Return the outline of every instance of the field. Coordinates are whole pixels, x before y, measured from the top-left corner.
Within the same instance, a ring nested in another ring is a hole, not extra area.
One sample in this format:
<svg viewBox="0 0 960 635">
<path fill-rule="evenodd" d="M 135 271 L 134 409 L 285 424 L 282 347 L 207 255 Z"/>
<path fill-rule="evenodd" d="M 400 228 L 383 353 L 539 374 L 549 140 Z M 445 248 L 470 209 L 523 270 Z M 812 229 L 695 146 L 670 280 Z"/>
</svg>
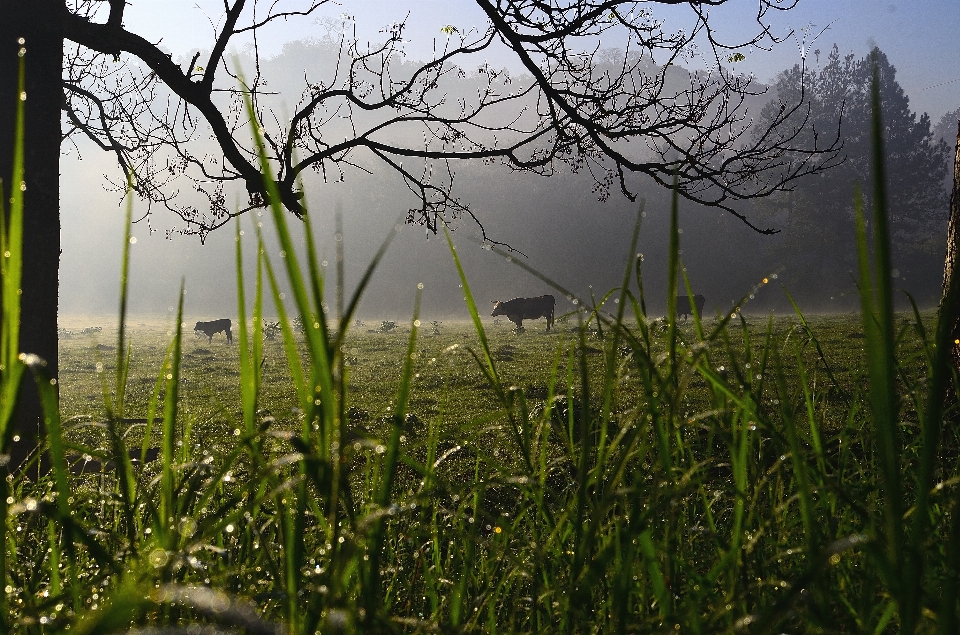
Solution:
<svg viewBox="0 0 960 635">
<path fill-rule="evenodd" d="M 424 323 L 417 338 L 408 411 L 415 429 L 435 420 L 441 445 L 501 446 L 509 443 L 497 419 L 502 409 L 482 369 L 468 351 L 480 345 L 472 323 L 463 321 Z M 185 322 L 180 394 L 182 415 L 191 420 L 196 447 L 211 448 L 234 433 L 241 417 L 239 350 L 219 333 L 211 343 L 206 336 L 196 336 Z M 348 414 L 355 432 L 387 438 L 411 326 L 379 322 L 353 324 L 343 349 L 347 372 Z M 68 331 L 61 343 L 60 381 L 61 415 L 76 426 L 65 431 L 79 443 L 109 450 L 109 441 L 102 427 L 99 434 L 86 422 L 106 420 L 102 383 L 114 374 L 116 362 L 116 331 L 95 318 L 67 318 Z M 520 388 L 531 408 L 543 408 L 555 364 L 564 372 L 570 350 L 579 355 L 578 328 L 568 319 L 547 333 L 540 319 L 518 333 L 511 322 L 486 318 L 486 334 L 503 383 Z M 826 384 L 825 400 L 836 403 L 839 386 L 850 395 L 862 390 L 866 377 L 861 319 L 858 315 L 814 316 L 808 322 L 822 345 L 837 387 L 818 365 L 818 354 L 795 316 L 770 320 L 773 336 L 788 343 L 801 339 L 801 359 L 813 370 L 812 389 L 819 392 Z M 132 318 L 128 334 L 132 346 L 127 394 L 127 412 L 130 418 L 143 418 L 173 332 L 161 320 Z M 295 432 L 301 424 L 297 398 L 280 335 L 264 341 L 259 408 L 274 417 L 278 429 Z M 704 378 L 691 377 L 682 404 L 688 419 L 710 409 L 710 391 Z M 637 374 L 623 373 L 618 386 L 621 408 L 633 409 L 644 399 Z M 596 328 L 588 328 L 583 350 L 592 375 L 602 371 L 604 347 Z M 752 316 L 742 324 L 734 323 L 729 329 L 730 337 L 742 339 L 744 327 L 760 348 L 769 322 L 761 316 Z M 827 433 L 837 433 L 845 423 L 822 402 L 816 410 Z M 907 315 L 901 317 L 901 325 L 907 329 L 902 347 L 912 357 L 921 351 Z M 696 338 L 691 320 L 680 329 L 683 339 Z M 659 325 L 665 336 L 666 321 L 661 319 Z M 307 353 L 301 336 L 300 354 Z M 594 398 L 598 397 L 603 386 L 596 386 Z M 794 369 L 794 359 L 784 367 Z"/>
<path fill-rule="evenodd" d="M 179 377 L 179 411 L 170 505 L 178 509 L 162 550 L 154 506 L 164 468 L 161 457 L 131 471 L 143 501 L 126 519 L 116 470 L 72 455 L 74 517 L 97 530 L 104 549 L 124 552 L 127 585 L 155 588 L 145 601 L 124 600 L 121 619 L 174 624 L 196 620 L 243 625 L 268 633 L 276 624 L 328 631 L 518 631 L 717 632 L 753 627 L 756 632 L 883 632 L 896 626 L 896 604 L 883 571 L 884 502 L 870 420 L 863 324 L 857 315 L 767 318 L 737 316 L 736 321 L 704 320 L 704 338 L 691 320 L 671 332 L 669 321 L 653 319 L 606 329 L 564 322 L 548 334 L 539 320 L 522 332 L 485 318 L 485 345 L 471 323 L 424 323 L 411 341 L 411 326 L 355 323 L 343 343 L 345 448 L 328 450 L 343 466 L 341 487 L 295 467 L 304 455 L 304 419 L 280 336 L 263 341 L 257 433 L 245 429 L 239 345 L 184 332 Z M 62 339 L 60 387 L 65 440 L 92 456 L 111 457 L 111 435 L 103 405 L 116 370 L 115 333 L 80 322 Z M 37 559 L 10 597 L 22 624 L 64 624 L 76 618 L 68 607 L 98 608 L 98 598 L 129 592 L 91 554 L 76 554 L 91 585 L 54 604 L 46 554 L 42 515 L 31 522 L 21 507 L 22 530 L 35 532 L 20 551 Z M 129 449 L 164 445 L 160 419 L 143 445 L 144 422 L 173 333 L 158 322 L 131 327 L 125 417 L 120 431 Z M 904 496 L 912 499 L 919 450 L 917 402 L 929 367 L 924 337 L 933 316 L 901 315 L 897 339 Z M 953 473 L 939 473 L 930 515 L 934 553 L 946 549 L 946 501 L 955 496 Z M 934 625 L 936 596 L 925 594 L 922 624 Z M 938 578 L 952 570 L 943 555 L 930 563 Z M 947 430 L 942 447 L 956 453 L 955 430 Z M 232 618 L 210 608 L 219 601 L 237 609 Z M 293 333 L 300 355 L 308 357 L 306 335 Z M 398 410 L 405 377 L 411 379 L 405 408 Z M 104 624 L 102 605 L 83 624 Z M 380 562 L 370 556 L 378 540 L 383 546 Z M 672 336 L 679 362 L 668 363 Z"/>
</svg>

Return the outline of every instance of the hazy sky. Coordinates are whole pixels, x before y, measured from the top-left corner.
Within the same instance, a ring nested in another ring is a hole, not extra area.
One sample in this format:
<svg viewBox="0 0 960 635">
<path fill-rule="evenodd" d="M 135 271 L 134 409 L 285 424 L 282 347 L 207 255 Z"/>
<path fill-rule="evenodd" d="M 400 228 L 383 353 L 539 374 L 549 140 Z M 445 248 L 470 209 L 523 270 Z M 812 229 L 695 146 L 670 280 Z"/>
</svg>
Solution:
<svg viewBox="0 0 960 635">
<path fill-rule="evenodd" d="M 800 0 L 796 8 L 769 16 L 775 34 L 782 37 L 794 29 L 800 37 L 788 40 L 771 52 L 753 51 L 739 68 L 756 74 L 761 81 L 769 81 L 776 73 L 800 61 L 801 29 L 809 27 L 810 36 L 829 26 L 810 49 L 820 49 L 824 56 L 836 42 L 842 53 L 851 52 L 862 58 L 874 43 L 885 52 L 898 71 L 898 80 L 909 96 L 916 112 L 928 112 L 935 121 L 943 114 L 960 106 L 960 45 L 956 42 L 960 28 L 960 3 L 956 0 Z M 415 58 L 428 58 L 434 39 L 441 39 L 440 28 L 449 23 L 464 28 L 485 26 L 484 16 L 472 0 L 342 0 L 320 9 L 320 16 L 336 18 L 346 13 L 355 17 L 359 34 L 377 40 L 377 31 L 385 25 L 408 15 L 408 53 Z M 126 15 L 127 27 L 154 41 L 161 40 L 175 54 L 184 54 L 195 47 L 209 48 L 214 31 L 211 25 L 222 11 L 222 0 L 130 0 Z M 730 5 L 713 9 L 712 24 L 731 41 L 754 34 L 757 0 L 731 0 Z M 323 29 L 310 18 L 291 20 L 263 33 L 260 42 L 268 53 L 278 52 L 285 41 L 320 35 Z M 657 16 L 663 16 L 670 31 L 689 25 L 690 8 L 653 5 Z M 816 63 L 811 53 L 808 64 Z"/>
</svg>

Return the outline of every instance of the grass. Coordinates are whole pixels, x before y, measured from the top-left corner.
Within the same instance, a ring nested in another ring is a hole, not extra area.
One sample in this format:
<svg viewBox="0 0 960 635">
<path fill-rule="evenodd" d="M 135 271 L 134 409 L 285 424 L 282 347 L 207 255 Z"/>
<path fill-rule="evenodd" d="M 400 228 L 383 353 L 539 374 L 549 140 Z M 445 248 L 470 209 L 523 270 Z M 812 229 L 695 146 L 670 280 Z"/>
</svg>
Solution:
<svg viewBox="0 0 960 635">
<path fill-rule="evenodd" d="M 166 328 L 131 328 L 121 303 L 119 326 L 64 339 L 59 401 L 38 359 L 16 354 L 20 201 L 15 197 L 4 229 L 2 359 L 0 378 L 0 438 L 9 449 L 14 394 L 22 375 L 33 374 L 45 398 L 50 475 L 35 483 L 19 477 L 3 480 L 1 631 L 31 633 L 334 632 L 953 633 L 958 622 L 957 556 L 960 552 L 960 441 L 945 387 L 956 380 L 946 364 L 944 322 L 929 314 L 893 315 L 882 187 L 869 224 L 860 203 L 861 316 L 746 318 L 740 310 L 678 324 L 673 318 L 653 320 L 646 314 L 640 260 L 625 263 L 624 284 L 603 298 L 578 300 L 586 309 L 549 336 L 532 325 L 520 335 L 480 317 L 451 242 L 471 322 L 427 327 L 415 311 L 408 324 L 370 333 L 354 327 L 361 289 L 348 299 L 336 288 L 336 314 L 326 312 L 327 282 L 318 267 L 307 222 L 305 253 L 300 253 L 280 207 L 271 208 L 284 254 L 277 262 L 258 248 L 255 282 L 242 279 L 244 253 L 237 247 L 239 325 L 235 346 L 196 340 L 182 328 L 182 304 Z M 674 226 L 671 287 L 691 289 L 679 262 L 679 233 Z M 96 457 L 102 470 L 76 475 L 72 456 Z M 274 296 L 280 315 L 264 320 L 263 295 Z M 280 302 L 279 276 L 290 281 L 291 303 Z"/>
<path fill-rule="evenodd" d="M 499 409 L 485 378 L 467 349 L 476 346 L 476 333 L 471 322 L 445 320 L 438 334 L 421 329 L 414 357 L 414 380 L 409 408 L 421 424 L 439 417 L 458 423 L 496 415 Z M 212 343 L 191 333 L 186 327 L 180 371 L 180 392 L 183 412 L 199 422 L 196 443 L 208 448 L 210 441 L 234 435 L 240 413 L 239 349 L 218 335 Z M 107 448 L 106 430 L 85 423 L 105 420 L 102 382 L 115 371 L 116 328 L 98 318 L 81 318 L 68 336 L 61 339 L 61 412 L 77 442 Z M 349 375 L 350 419 L 382 436 L 388 430 L 381 425 L 392 413 L 392 403 L 399 386 L 410 327 L 400 327 L 388 333 L 375 333 L 373 323 L 354 328 L 346 337 L 344 353 Z M 552 363 L 559 347 L 577 346 L 578 327 L 569 322 L 547 335 L 541 322 L 528 325 L 525 333 L 515 333 L 510 323 L 494 325 L 490 318 L 483 319 L 494 360 L 509 385 L 522 386 L 526 399 L 541 403 L 546 396 Z M 807 316 L 806 322 L 824 348 L 832 373 L 846 392 L 831 391 L 820 401 L 819 422 L 831 414 L 835 417 L 824 423 L 829 432 L 839 430 L 845 422 L 826 404 L 841 405 L 845 394 L 866 389 L 866 368 L 862 366 L 864 345 L 860 315 Z M 134 320 L 126 332 L 132 347 L 126 399 L 129 411 L 144 416 L 173 331 L 157 319 Z M 260 404 L 284 429 L 294 428 L 297 403 L 281 340 L 264 340 Z M 773 335 L 789 347 L 799 339 L 804 367 L 815 369 L 810 382 L 817 386 L 831 381 L 819 363 L 819 354 L 796 316 L 774 318 Z M 693 377 L 684 396 L 690 410 L 705 410 L 711 402 L 706 378 Z M 587 360 L 593 374 L 603 371 L 603 344 L 592 330 L 587 338 Z M 900 353 L 915 358 L 915 369 L 920 370 L 921 341 L 912 326 L 905 334 Z M 759 353 L 767 327 L 766 318 L 749 316 L 747 329 L 754 342 L 755 355 Z M 622 390 L 638 398 L 641 388 L 635 376 L 621 382 Z M 794 357 L 787 371 L 790 385 L 799 381 Z M 464 427 L 460 423 L 442 432 L 455 439 Z M 695 337 L 692 323 L 680 328 L 683 337 Z M 929 331 L 934 316 L 922 314 L 924 327 Z M 913 324 L 908 315 L 901 315 L 900 327 Z M 739 324 L 729 330 L 737 338 L 743 329 Z M 78 332 L 84 327 L 102 330 L 84 334 Z"/>
</svg>

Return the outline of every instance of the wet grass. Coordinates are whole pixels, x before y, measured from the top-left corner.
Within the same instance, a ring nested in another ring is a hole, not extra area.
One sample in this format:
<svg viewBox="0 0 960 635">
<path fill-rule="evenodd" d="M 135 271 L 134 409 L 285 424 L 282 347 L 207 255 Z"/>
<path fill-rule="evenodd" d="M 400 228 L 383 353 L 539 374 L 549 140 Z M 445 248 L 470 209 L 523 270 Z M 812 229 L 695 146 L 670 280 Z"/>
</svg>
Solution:
<svg viewBox="0 0 960 635">
<path fill-rule="evenodd" d="M 416 343 L 409 408 L 411 430 L 424 430 L 429 420 L 444 420 L 444 427 L 438 431 L 440 443 L 464 442 L 475 421 L 496 418 L 500 408 L 485 377 L 468 351 L 479 344 L 472 323 L 446 320 L 438 329 L 420 333 Z M 805 367 L 812 369 L 811 388 L 821 396 L 816 415 L 828 433 L 840 430 L 845 422 L 835 410 L 854 394 L 863 394 L 868 373 L 864 363 L 864 340 L 860 315 L 811 315 L 805 321 L 823 347 L 824 360 L 820 359 L 810 334 L 796 316 L 775 318 L 770 324 L 774 337 L 786 347 L 798 342 Z M 227 343 L 221 334 L 210 343 L 206 336 L 195 337 L 186 326 L 180 372 L 182 412 L 196 421 L 193 433 L 197 447 L 213 448 L 234 433 L 240 413 L 239 348 Z M 410 330 L 403 326 L 381 334 L 361 323 L 346 338 L 343 352 L 348 373 L 349 417 L 355 431 L 377 437 L 386 437 Z M 61 339 L 60 396 L 67 437 L 74 442 L 107 450 L 107 439 L 90 422 L 104 422 L 103 382 L 114 373 L 116 330 L 99 323 L 86 334 L 79 327 Z M 518 333 L 511 325 L 485 320 L 491 350 L 505 384 L 520 387 L 532 408 L 543 408 L 556 352 L 571 349 L 579 355 L 578 328 L 566 322 L 547 334 L 538 322 Z M 155 319 L 126 329 L 131 347 L 126 401 L 129 418 L 146 418 L 150 398 L 173 331 Z M 281 340 L 264 340 L 259 405 L 284 429 L 294 432 L 301 416 Z M 924 372 L 922 342 L 907 315 L 900 316 L 900 324 L 905 330 L 897 353 L 904 361 L 912 359 L 916 374 Z M 681 403 L 688 418 L 709 409 L 711 394 L 706 378 L 693 377 Z M 606 345 L 592 328 L 585 339 L 585 358 L 592 374 L 601 373 Z M 728 330 L 733 339 L 746 327 L 758 356 L 768 323 L 763 317 L 753 316 Z M 625 399 L 642 400 L 642 388 L 636 377 L 624 376 L 619 387 Z M 665 351 L 666 320 L 651 319 L 656 343 Z M 494 429 L 484 428 L 475 443 L 508 441 Z M 789 386 L 797 383 L 796 363 L 784 364 Z M 680 337 L 687 341 L 696 337 L 692 321 L 680 328 Z M 934 315 L 922 315 L 928 331 Z M 839 384 L 833 386 L 827 367 Z"/>
</svg>

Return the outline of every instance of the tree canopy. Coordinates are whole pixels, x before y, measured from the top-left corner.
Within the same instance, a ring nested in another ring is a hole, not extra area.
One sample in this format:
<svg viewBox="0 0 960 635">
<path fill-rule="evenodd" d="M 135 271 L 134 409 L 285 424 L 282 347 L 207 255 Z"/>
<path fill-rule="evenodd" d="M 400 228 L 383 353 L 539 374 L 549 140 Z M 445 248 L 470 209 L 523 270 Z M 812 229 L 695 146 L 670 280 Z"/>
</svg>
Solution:
<svg viewBox="0 0 960 635">
<path fill-rule="evenodd" d="M 852 286 L 850 271 L 856 271 L 856 254 L 850 247 L 854 239 L 853 192 L 858 183 L 868 205 L 872 196 L 871 85 L 874 63 L 878 70 L 885 159 L 887 170 L 891 236 L 899 274 L 908 275 L 909 269 L 919 269 L 918 259 L 942 263 L 942 243 L 947 217 L 947 191 L 943 186 L 949 161 L 947 145 L 933 134 L 929 116 L 911 111 L 908 98 L 896 79 L 896 70 L 883 52 L 876 48 L 864 57 L 842 55 L 835 45 L 821 68 L 812 71 L 798 65 L 779 74 L 773 87 L 777 96 L 764 107 L 760 117 L 765 123 L 776 119 L 784 102 L 790 102 L 805 92 L 809 115 L 795 125 L 804 127 L 803 137 L 814 137 L 839 127 L 843 145 L 839 165 L 798 181 L 790 190 L 757 204 L 784 226 L 784 235 L 770 245 L 782 262 L 789 262 L 785 280 L 793 291 L 816 289 L 822 294 L 838 294 Z"/>
</svg>

